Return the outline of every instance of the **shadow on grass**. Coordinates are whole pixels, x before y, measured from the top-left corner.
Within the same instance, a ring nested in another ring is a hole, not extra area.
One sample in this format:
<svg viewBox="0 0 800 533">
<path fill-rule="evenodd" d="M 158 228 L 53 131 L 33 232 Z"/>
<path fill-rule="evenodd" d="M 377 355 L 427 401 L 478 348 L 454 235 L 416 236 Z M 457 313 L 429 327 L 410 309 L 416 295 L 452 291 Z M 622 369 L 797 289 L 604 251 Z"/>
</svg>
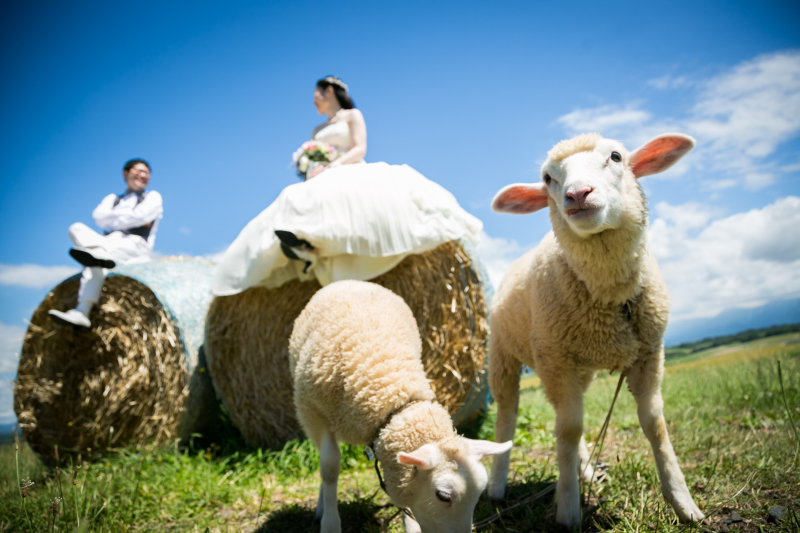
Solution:
<svg viewBox="0 0 800 533">
<path fill-rule="evenodd" d="M 512 482 L 507 485 L 505 499 L 498 501 L 493 501 L 484 493 L 479 501 L 474 513 L 474 524 L 479 532 L 555 532 L 562 533 L 567 530 L 555 523 L 555 490 L 546 491 L 555 481 L 554 477 L 544 479 L 529 479 L 525 481 Z M 599 531 L 595 524 L 602 529 L 612 528 L 617 519 L 596 507 L 584 508 L 584 524 L 582 531 L 587 533 Z M 547 493 L 537 498 L 531 498 L 543 491 Z"/>
<path fill-rule="evenodd" d="M 374 502 L 371 497 L 367 497 L 339 503 L 338 507 L 343 533 L 365 533 L 380 532 L 383 521 L 392 516 L 396 510 L 394 507 L 384 507 Z M 295 533 L 299 531 L 318 532 L 321 524 L 315 518 L 315 509 L 292 503 L 270 514 L 265 522 L 253 533 Z"/>
<path fill-rule="evenodd" d="M 477 531 L 490 532 L 523 531 L 527 532 L 552 531 L 558 531 L 555 522 L 555 507 L 553 503 L 554 491 L 533 501 L 529 501 L 531 497 L 549 486 L 555 480 L 549 479 L 533 479 L 511 482 L 507 485 L 504 500 L 490 500 L 485 492 L 481 497 L 474 511 L 474 525 L 479 526 Z M 485 523 L 491 519 L 491 523 Z"/>
</svg>

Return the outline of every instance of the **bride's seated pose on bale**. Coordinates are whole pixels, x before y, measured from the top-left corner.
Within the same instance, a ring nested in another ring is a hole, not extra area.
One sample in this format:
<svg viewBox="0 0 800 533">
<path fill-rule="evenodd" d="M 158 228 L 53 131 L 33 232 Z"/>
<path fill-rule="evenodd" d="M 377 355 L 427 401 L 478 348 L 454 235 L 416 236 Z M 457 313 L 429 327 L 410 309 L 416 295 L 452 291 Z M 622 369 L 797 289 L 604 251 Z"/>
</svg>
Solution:
<svg viewBox="0 0 800 533">
<path fill-rule="evenodd" d="M 150 165 L 144 159 L 132 159 L 124 164 L 123 175 L 127 188 L 123 195 L 111 194 L 105 197 L 92 213 L 93 219 L 98 226 L 106 229 L 103 236 L 82 223 L 74 223 L 69 228 L 69 236 L 75 246 L 69 250 L 70 255 L 84 267 L 80 282 L 77 307 L 66 312 L 52 310 L 48 313 L 52 320 L 59 324 L 90 328 L 91 324 L 89 317 L 92 307 L 98 303 L 107 271 L 118 265 L 150 261 L 159 221 L 163 215 L 162 197 L 157 191 L 145 191 L 150 179 Z"/>
<path fill-rule="evenodd" d="M 476 241 L 482 228 L 482 222 L 461 208 L 451 193 L 406 165 L 390 165 L 382 162 L 366 163 L 367 133 L 363 115 L 354 105 L 346 84 L 337 77 L 329 76 L 318 81 L 314 93 L 314 103 L 319 114 L 327 115 L 328 120 L 314 130 L 311 141 L 305 143 L 295 154 L 295 164 L 306 181 L 286 187 L 274 202 L 249 223 L 227 250 L 219 264 L 212 287 L 214 294 L 220 296 L 236 294 L 255 285 L 276 288 L 293 279 L 307 281 L 316 278 L 322 286 L 344 279 L 369 280 L 389 271 L 410 254 L 422 253 L 448 241 L 465 238 Z"/>
</svg>

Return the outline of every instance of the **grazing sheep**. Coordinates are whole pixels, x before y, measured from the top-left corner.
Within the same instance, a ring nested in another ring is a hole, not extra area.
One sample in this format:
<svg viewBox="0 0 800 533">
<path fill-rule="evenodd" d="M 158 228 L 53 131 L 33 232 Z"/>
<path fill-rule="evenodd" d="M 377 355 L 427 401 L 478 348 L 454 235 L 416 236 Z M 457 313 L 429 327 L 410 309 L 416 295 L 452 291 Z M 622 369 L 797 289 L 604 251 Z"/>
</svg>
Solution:
<svg viewBox="0 0 800 533">
<path fill-rule="evenodd" d="M 489 384 L 497 402 L 496 439 L 502 441 L 513 438 L 517 419 L 520 365 L 531 366 L 541 379 L 545 394 L 556 411 L 556 435 L 559 476 L 557 487 L 557 522 L 574 529 L 581 521 L 578 472 L 588 481 L 594 473 L 588 464 L 589 456 L 583 436 L 583 395 L 598 370 L 627 371 L 628 387 L 637 402 L 640 424 L 653 449 L 664 495 L 683 522 L 701 520 L 704 515 L 692 500 L 666 431 L 660 386 L 664 367 L 663 336 L 669 313 L 669 297 L 658 267 L 646 243 L 647 216 L 646 199 L 635 179 L 666 170 L 695 146 L 693 138 L 680 134 L 662 134 L 630 154 L 621 143 L 588 133 L 556 144 L 541 169 L 541 183 L 509 185 L 494 197 L 493 210 L 524 215 L 549 206 L 553 231 L 547 234 L 539 245 L 514 263 L 501 282 L 491 309 L 491 326 Z M 488 491 L 491 498 L 503 498 L 509 466 L 509 453 L 494 459 Z"/>
<path fill-rule="evenodd" d="M 470 532 L 474 506 L 487 483 L 487 473 L 478 459 L 508 451 L 512 445 L 466 439 L 457 435 L 447 411 L 436 402 L 421 362 L 421 341 L 414 315 L 401 297 L 375 284 L 358 281 L 338 281 L 327 286 L 316 293 L 295 322 L 289 346 L 291 372 L 294 378 L 294 400 L 299 420 L 305 432 L 320 452 L 321 488 L 317 508 L 322 533 L 341 531 L 336 495 L 340 461 L 338 442 L 371 446 L 384 471 L 386 492 L 397 507 L 411 509 L 418 523 L 403 515 L 407 532 Z"/>
</svg>

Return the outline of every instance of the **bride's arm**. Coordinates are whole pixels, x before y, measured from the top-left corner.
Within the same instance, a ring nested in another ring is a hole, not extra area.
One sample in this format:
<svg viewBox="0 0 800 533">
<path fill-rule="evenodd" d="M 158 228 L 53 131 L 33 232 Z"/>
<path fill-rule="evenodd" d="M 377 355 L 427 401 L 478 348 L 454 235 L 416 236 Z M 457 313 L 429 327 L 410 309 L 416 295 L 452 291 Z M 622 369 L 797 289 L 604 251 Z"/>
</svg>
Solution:
<svg viewBox="0 0 800 533">
<path fill-rule="evenodd" d="M 347 112 L 346 120 L 350 128 L 352 144 L 352 148 L 327 166 L 329 168 L 334 168 L 342 165 L 360 162 L 366 154 L 367 148 L 367 135 L 365 122 L 362 113 L 357 109 L 352 109 Z"/>
</svg>

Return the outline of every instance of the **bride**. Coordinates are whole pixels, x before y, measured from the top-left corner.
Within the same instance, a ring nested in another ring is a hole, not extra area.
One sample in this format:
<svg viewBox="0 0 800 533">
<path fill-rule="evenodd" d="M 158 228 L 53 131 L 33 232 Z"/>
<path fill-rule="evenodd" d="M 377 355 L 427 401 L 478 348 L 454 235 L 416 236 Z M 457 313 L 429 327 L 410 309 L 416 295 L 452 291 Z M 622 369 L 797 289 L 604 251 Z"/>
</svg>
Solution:
<svg viewBox="0 0 800 533">
<path fill-rule="evenodd" d="M 342 279 L 369 280 L 389 271 L 407 256 L 432 249 L 445 242 L 461 238 L 477 241 L 483 223 L 459 206 L 454 196 L 407 165 L 390 165 L 382 162 L 366 163 L 367 135 L 364 118 L 349 96 L 348 86 L 338 77 L 328 76 L 318 81 L 314 93 L 314 103 L 320 115 L 327 115 L 328 120 L 313 130 L 312 140 L 332 146 L 340 155 L 331 162 L 311 164 L 306 173 L 306 181 L 287 186 L 274 202 L 249 223 L 225 252 L 218 266 L 211 290 L 216 296 L 233 295 L 255 285 L 276 288 L 293 279 L 307 281 L 316 278 L 323 286 Z"/>
</svg>

